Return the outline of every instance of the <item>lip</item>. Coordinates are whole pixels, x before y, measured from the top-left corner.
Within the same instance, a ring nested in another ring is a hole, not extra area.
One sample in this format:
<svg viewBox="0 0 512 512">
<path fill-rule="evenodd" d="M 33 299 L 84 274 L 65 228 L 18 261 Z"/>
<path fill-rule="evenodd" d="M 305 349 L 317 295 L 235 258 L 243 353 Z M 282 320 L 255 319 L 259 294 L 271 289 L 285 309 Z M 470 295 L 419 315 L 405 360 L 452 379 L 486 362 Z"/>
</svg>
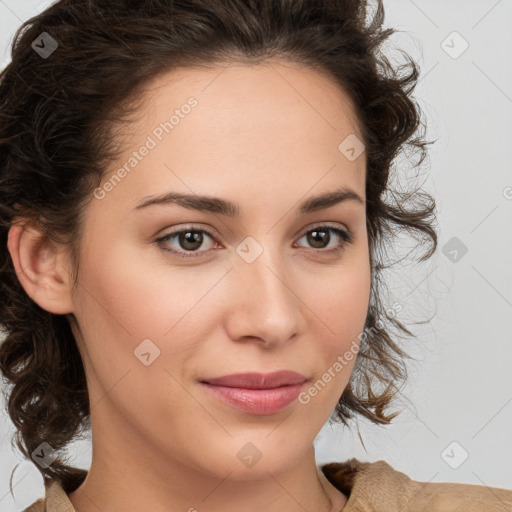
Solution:
<svg viewBox="0 0 512 512">
<path fill-rule="evenodd" d="M 266 415 L 275 414 L 287 407 L 298 397 L 306 381 L 306 377 L 295 372 L 283 371 L 269 374 L 252 373 L 236 374 L 216 378 L 212 378 L 199 382 L 205 390 L 220 401 L 228 405 L 244 412 L 256 415 Z"/>
<path fill-rule="evenodd" d="M 202 379 L 201 382 L 205 382 L 209 384 L 227 387 L 232 387 L 250 389 L 269 389 L 283 386 L 300 384 L 306 381 L 306 377 L 296 372 L 285 370 L 265 374 L 263 373 L 250 372 L 226 375 L 221 377 Z"/>
</svg>

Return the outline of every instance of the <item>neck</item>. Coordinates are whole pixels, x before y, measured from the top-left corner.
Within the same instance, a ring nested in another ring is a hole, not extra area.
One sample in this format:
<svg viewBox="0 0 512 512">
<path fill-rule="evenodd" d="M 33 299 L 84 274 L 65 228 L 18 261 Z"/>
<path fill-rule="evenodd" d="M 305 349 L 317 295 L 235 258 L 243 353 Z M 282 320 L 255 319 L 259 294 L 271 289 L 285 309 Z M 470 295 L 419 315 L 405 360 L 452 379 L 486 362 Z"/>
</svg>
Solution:
<svg viewBox="0 0 512 512">
<path fill-rule="evenodd" d="M 170 510 L 222 512 L 233 512 L 241 510 L 248 512 L 302 512 L 307 509 L 325 512 L 338 512 L 346 502 L 346 497 L 328 481 L 316 464 L 313 445 L 298 461 L 272 471 L 272 468 L 237 479 L 236 473 L 216 474 L 208 468 L 190 464 L 185 458 L 180 458 L 179 447 L 173 450 L 153 445 L 134 428 L 114 429 L 112 423 L 100 426 L 98 420 L 91 414 L 93 433 L 102 432 L 100 436 L 93 435 L 93 455 L 90 469 L 84 483 L 69 496 L 74 508 L 81 512 L 141 510 L 150 510 L 154 512 L 166 512 Z"/>
</svg>

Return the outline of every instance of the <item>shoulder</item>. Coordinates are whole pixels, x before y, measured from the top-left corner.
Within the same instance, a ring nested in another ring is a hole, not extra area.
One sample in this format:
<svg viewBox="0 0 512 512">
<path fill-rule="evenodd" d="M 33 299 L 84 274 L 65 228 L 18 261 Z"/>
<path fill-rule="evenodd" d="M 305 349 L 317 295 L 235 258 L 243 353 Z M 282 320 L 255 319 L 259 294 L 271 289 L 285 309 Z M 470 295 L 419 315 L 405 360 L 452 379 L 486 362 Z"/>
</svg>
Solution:
<svg viewBox="0 0 512 512">
<path fill-rule="evenodd" d="M 38 500 L 25 509 L 23 512 L 75 512 L 75 510 L 68 498 L 66 493 L 60 482 L 56 481 L 50 480 L 45 483 L 45 497 Z"/>
<path fill-rule="evenodd" d="M 45 499 L 39 499 L 27 508 L 22 511 L 24 512 L 46 512 L 46 508 Z"/>
<path fill-rule="evenodd" d="M 384 461 L 370 463 L 352 459 L 345 462 L 322 465 L 322 470 L 331 483 L 350 498 L 346 506 L 346 512 L 354 510 L 378 512 L 392 510 L 400 510 L 404 512 L 479 512 L 484 510 L 488 512 L 512 512 L 512 491 L 484 486 L 456 483 L 422 482 L 413 480 L 403 473 L 394 469 Z"/>
</svg>

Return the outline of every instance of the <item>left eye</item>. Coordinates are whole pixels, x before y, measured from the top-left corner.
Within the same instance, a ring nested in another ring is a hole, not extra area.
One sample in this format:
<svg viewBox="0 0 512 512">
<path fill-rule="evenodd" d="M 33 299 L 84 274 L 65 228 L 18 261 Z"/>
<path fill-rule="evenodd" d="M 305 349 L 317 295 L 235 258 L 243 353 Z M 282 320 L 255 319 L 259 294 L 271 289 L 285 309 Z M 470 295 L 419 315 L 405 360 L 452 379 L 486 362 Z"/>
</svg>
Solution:
<svg viewBox="0 0 512 512">
<path fill-rule="evenodd" d="M 202 228 L 186 228 L 169 233 L 157 239 L 156 242 L 162 246 L 163 250 L 173 253 L 180 257 L 198 257 L 202 253 L 208 252 L 207 250 L 199 251 L 205 240 L 205 235 L 214 242 L 214 235 L 208 231 Z M 353 235 L 349 232 L 338 227 L 328 226 L 319 226 L 308 231 L 298 239 L 306 238 L 315 252 L 330 253 L 340 251 L 345 245 L 353 242 Z M 332 239 L 332 233 L 341 240 L 334 247 L 328 248 L 324 247 L 324 243 L 328 246 Z M 172 240 L 178 243 L 178 247 L 170 248 Z"/>
<path fill-rule="evenodd" d="M 316 251 L 327 252 L 339 251 L 344 248 L 345 244 L 352 243 L 353 239 L 352 234 L 349 232 L 337 227 L 327 226 L 320 226 L 310 230 L 304 234 L 301 238 L 307 237 L 309 242 L 316 246 L 318 244 L 322 246 L 326 240 L 328 244 L 331 240 L 331 233 L 335 233 L 337 237 L 342 240 L 334 247 L 326 250 L 324 247 L 313 247 Z"/>
</svg>

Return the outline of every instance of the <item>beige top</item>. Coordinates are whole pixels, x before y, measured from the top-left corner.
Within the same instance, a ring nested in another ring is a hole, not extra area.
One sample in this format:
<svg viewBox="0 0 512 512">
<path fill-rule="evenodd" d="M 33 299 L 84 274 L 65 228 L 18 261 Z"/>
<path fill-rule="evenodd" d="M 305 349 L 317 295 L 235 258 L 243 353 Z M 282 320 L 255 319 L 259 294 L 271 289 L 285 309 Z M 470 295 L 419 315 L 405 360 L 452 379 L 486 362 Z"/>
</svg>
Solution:
<svg viewBox="0 0 512 512">
<path fill-rule="evenodd" d="M 320 466 L 327 479 L 339 490 L 349 498 L 342 512 L 512 512 L 512 490 L 508 490 L 476 485 L 453 483 L 420 482 L 412 480 L 383 461 L 370 463 L 352 459 L 342 463 L 331 463 Z M 23 512 L 76 512 L 59 482 L 53 481 L 46 485 L 46 497 L 37 501 Z"/>
</svg>

